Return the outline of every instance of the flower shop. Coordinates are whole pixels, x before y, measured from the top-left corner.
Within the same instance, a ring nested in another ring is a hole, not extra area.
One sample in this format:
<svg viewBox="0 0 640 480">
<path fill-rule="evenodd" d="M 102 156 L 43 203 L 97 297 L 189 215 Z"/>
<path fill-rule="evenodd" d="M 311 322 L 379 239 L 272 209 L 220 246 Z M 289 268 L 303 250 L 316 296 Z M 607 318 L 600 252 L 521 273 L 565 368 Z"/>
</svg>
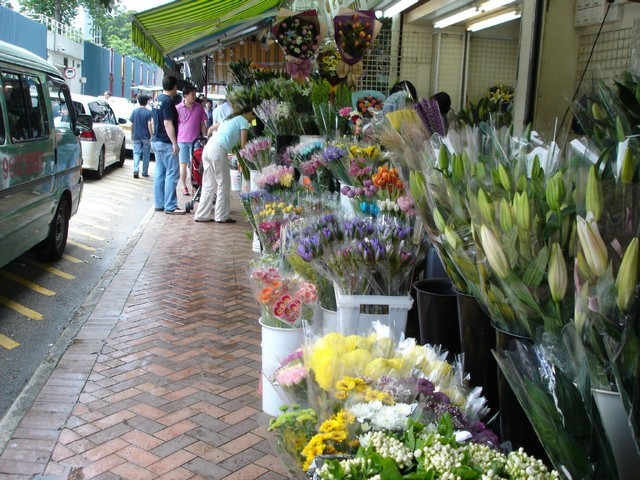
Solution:
<svg viewBox="0 0 640 480">
<path fill-rule="evenodd" d="M 373 9 L 343 8 L 327 1 L 326 8 L 280 9 L 264 33 L 280 51 L 283 68 L 270 68 L 250 58 L 240 58 L 230 44 L 217 49 L 226 60 L 227 98 L 236 107 L 252 106 L 257 117 L 249 142 L 230 159 L 243 178 L 238 192 L 256 257 L 247 268 L 248 281 L 260 310 L 259 327 L 262 332 L 262 367 L 260 387 L 267 436 L 293 478 L 336 479 L 633 479 L 640 470 L 640 389 L 638 385 L 640 342 L 640 207 L 640 79 L 635 50 L 640 44 L 640 10 L 617 4 L 615 14 L 584 2 L 569 6 L 576 27 L 570 34 L 555 28 L 569 7 L 550 4 L 545 20 L 544 41 L 535 54 L 546 60 L 534 69 L 524 32 L 536 26 L 518 22 L 519 38 L 509 48 L 518 63 L 500 72 L 490 53 L 475 59 L 489 40 L 457 35 L 470 25 L 458 4 L 434 13 L 428 1 L 388 21 L 377 17 Z M 434 59 L 427 73 L 415 71 L 402 53 L 391 61 L 401 82 L 376 79 L 375 43 L 405 17 L 403 48 L 415 47 L 411 16 L 426 15 L 438 23 L 429 50 Z M 608 58 L 594 65 L 577 51 L 600 52 L 626 34 L 625 64 Z M 551 45 L 568 39 L 571 61 L 554 59 Z M 462 38 L 468 47 L 454 54 L 446 48 Z M 522 1 L 516 18 L 539 7 Z M 527 74 L 537 77 L 537 90 L 528 93 Z M 511 2 L 501 2 L 493 18 Z M 447 68 L 447 60 L 464 68 Z M 446 90 L 448 99 L 433 94 Z"/>
</svg>

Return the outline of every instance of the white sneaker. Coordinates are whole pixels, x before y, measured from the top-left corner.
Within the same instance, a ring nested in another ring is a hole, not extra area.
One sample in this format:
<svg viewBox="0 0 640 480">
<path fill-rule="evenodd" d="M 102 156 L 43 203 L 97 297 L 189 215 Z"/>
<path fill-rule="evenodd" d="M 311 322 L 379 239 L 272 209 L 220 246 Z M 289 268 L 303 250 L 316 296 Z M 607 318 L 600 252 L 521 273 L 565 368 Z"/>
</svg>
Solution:
<svg viewBox="0 0 640 480">
<path fill-rule="evenodd" d="M 178 208 L 175 209 L 171 211 L 167 210 L 165 210 L 166 215 L 167 214 L 172 215 L 182 215 L 186 214 L 186 211 L 182 209 Z"/>
</svg>

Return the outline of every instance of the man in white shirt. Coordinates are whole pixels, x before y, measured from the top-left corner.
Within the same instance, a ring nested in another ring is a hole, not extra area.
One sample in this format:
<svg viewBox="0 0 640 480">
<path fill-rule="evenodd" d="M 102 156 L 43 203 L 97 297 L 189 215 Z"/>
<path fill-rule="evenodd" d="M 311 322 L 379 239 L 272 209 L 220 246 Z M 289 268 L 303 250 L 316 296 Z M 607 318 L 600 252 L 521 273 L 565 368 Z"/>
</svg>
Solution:
<svg viewBox="0 0 640 480">
<path fill-rule="evenodd" d="M 207 132 L 207 136 L 211 136 L 214 131 L 216 131 L 220 123 L 233 113 L 233 109 L 231 105 L 224 99 L 218 99 L 218 103 L 217 107 L 213 110 L 212 115 L 212 124 L 209 128 Z"/>
</svg>

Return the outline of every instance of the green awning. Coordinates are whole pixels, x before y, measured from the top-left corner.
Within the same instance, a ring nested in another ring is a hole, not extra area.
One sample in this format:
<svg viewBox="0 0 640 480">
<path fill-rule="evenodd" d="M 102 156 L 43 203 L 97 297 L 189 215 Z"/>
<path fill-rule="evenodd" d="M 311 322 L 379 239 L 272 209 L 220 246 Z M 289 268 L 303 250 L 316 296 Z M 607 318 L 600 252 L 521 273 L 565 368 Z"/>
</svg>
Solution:
<svg viewBox="0 0 640 480">
<path fill-rule="evenodd" d="M 165 64 L 165 59 L 184 54 L 188 55 L 199 49 L 204 49 L 203 45 L 210 46 L 215 42 L 217 37 L 232 28 L 248 24 L 254 24 L 273 10 L 274 14 L 281 0 L 177 0 L 168 4 L 133 15 L 132 28 L 132 40 L 159 65 Z"/>
</svg>

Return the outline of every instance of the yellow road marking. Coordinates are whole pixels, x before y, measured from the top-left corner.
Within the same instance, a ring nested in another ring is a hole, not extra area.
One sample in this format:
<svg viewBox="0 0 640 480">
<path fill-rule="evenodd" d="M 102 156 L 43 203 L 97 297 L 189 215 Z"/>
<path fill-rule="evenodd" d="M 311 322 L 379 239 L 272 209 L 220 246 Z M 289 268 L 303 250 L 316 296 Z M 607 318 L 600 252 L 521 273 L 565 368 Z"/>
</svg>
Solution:
<svg viewBox="0 0 640 480">
<path fill-rule="evenodd" d="M 80 229 L 74 228 L 70 228 L 70 232 L 91 238 L 95 240 L 102 241 L 106 240 L 105 239 L 104 237 L 101 237 L 84 231 Z"/>
<path fill-rule="evenodd" d="M 87 220 L 74 217 L 74 220 L 92 228 L 93 228 L 105 231 L 110 231 L 111 229 L 107 226 L 98 224 Z M 104 221 L 104 218 L 100 218 L 100 221 Z"/>
<path fill-rule="evenodd" d="M 3 347 L 8 350 L 12 349 L 20 345 L 18 342 L 16 342 L 8 337 L 4 336 L 5 335 L 0 334 L 0 347 Z"/>
<path fill-rule="evenodd" d="M 67 242 L 67 243 L 75 246 L 82 249 L 89 251 L 96 251 L 96 249 L 92 247 L 68 239 Z"/>
<path fill-rule="evenodd" d="M 45 318 L 41 314 L 24 306 L 13 301 L 5 297 L 0 296 L 0 303 L 13 310 L 23 315 L 32 320 L 42 320 Z"/>
<path fill-rule="evenodd" d="M 29 263 L 41 269 L 58 276 L 66 279 L 73 280 L 75 279 L 75 276 L 45 264 L 28 259 L 24 259 Z"/>
<path fill-rule="evenodd" d="M 38 293 L 42 294 L 46 296 L 54 296 L 56 293 L 42 286 L 18 276 L 4 270 L 0 270 L 0 275 L 1 275 L 16 283 L 20 284 Z"/>
<path fill-rule="evenodd" d="M 70 255 L 64 254 L 63 253 L 63 258 L 73 263 L 77 263 L 76 264 L 80 263 L 84 263 L 83 260 L 77 258 Z"/>
</svg>

